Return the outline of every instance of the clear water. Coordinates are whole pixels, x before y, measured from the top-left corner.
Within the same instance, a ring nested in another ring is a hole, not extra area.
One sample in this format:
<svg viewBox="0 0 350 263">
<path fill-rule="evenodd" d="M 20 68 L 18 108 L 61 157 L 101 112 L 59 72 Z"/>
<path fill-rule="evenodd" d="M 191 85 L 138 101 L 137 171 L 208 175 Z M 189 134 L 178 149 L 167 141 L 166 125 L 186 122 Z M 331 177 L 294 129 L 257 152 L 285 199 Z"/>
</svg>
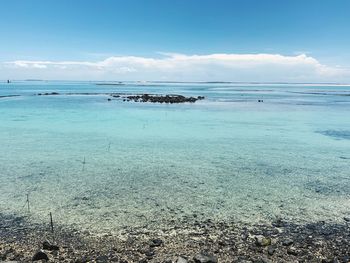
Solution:
<svg viewBox="0 0 350 263">
<path fill-rule="evenodd" d="M 39 221 L 47 221 L 49 211 L 53 212 L 55 219 L 61 223 L 97 232 L 118 231 L 126 226 L 144 226 L 153 227 L 166 226 L 183 217 L 197 215 L 196 219 L 235 220 L 247 223 L 266 222 L 278 217 L 304 222 L 320 220 L 337 221 L 350 214 L 350 95 L 350 86 L 226 84 L 189 84 L 151 83 L 145 86 L 132 83 L 121 86 L 98 86 L 93 83 L 81 82 L 16 82 L 9 84 L 2 82 L 0 86 L 0 96 L 15 94 L 23 96 L 0 99 L 0 212 L 26 214 L 26 194 L 29 193 L 32 219 Z M 106 95 L 84 96 L 31 96 L 37 92 L 84 92 L 173 93 L 187 95 L 203 95 L 207 99 L 191 104 L 170 105 L 126 102 L 115 100 L 108 102 Z"/>
</svg>

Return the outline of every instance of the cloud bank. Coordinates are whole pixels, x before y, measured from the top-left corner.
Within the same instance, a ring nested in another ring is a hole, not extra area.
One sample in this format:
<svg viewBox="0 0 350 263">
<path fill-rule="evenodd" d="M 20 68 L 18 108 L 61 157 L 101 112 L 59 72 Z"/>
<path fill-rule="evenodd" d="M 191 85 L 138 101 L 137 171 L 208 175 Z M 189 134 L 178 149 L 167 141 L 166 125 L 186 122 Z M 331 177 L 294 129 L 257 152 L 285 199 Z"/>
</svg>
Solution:
<svg viewBox="0 0 350 263">
<path fill-rule="evenodd" d="M 350 82 L 350 69 L 324 65 L 314 58 L 304 54 L 293 56 L 287 56 L 276 54 L 225 54 L 191 55 L 168 53 L 161 53 L 161 57 L 157 58 L 134 56 L 112 56 L 100 61 L 42 61 L 20 60 L 0 63 L 0 79 L 24 79 L 28 78 L 76 80 L 156 80 L 179 81 L 248 81 L 271 82 Z"/>
</svg>

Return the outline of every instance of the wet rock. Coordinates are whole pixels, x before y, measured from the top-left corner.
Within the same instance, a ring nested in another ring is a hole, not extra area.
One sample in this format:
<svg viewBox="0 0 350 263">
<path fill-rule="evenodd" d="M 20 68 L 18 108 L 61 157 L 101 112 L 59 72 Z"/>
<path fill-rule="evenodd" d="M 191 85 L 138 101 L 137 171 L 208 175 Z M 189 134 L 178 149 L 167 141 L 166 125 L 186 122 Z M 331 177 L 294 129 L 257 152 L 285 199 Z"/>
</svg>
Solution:
<svg viewBox="0 0 350 263">
<path fill-rule="evenodd" d="M 55 251 L 59 250 L 59 247 L 50 243 L 49 241 L 44 241 L 43 244 L 43 248 L 44 250 Z"/>
<path fill-rule="evenodd" d="M 47 254 L 42 251 L 39 251 L 35 253 L 32 258 L 32 261 L 45 260 L 49 260 L 49 259 L 47 255 Z"/>
<path fill-rule="evenodd" d="M 259 246 L 267 246 L 271 245 L 271 238 L 262 236 L 263 235 L 258 235 L 260 236 L 256 236 L 255 239 L 255 244 Z"/>
<path fill-rule="evenodd" d="M 294 243 L 292 239 L 288 238 L 282 241 L 282 243 L 283 246 L 289 246 L 293 244 Z"/>
<path fill-rule="evenodd" d="M 152 239 L 150 242 L 150 247 L 158 247 L 162 245 L 163 243 L 164 242 L 160 239 Z"/>
<path fill-rule="evenodd" d="M 216 257 L 205 252 L 200 252 L 202 253 L 197 254 L 193 259 L 195 263 L 217 263 L 217 259 Z"/>
</svg>

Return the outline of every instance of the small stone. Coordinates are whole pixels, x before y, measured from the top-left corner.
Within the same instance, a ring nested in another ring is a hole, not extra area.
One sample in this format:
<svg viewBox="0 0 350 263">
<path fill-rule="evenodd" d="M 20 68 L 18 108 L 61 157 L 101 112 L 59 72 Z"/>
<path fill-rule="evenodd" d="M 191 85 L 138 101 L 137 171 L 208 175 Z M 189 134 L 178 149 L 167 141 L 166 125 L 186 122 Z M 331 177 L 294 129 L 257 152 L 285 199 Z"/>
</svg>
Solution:
<svg viewBox="0 0 350 263">
<path fill-rule="evenodd" d="M 272 225 L 278 228 L 284 227 L 286 226 L 286 222 L 284 222 L 284 220 L 280 218 L 278 219 L 273 222 L 272 221 Z"/>
<path fill-rule="evenodd" d="M 282 243 L 283 246 L 289 246 L 293 244 L 294 243 L 293 240 L 288 238 L 288 239 L 283 240 Z"/>
<path fill-rule="evenodd" d="M 217 263 L 217 259 L 216 257 L 205 252 L 202 252 L 198 254 L 193 258 L 194 260 L 194 262 L 199 263 Z"/>
<path fill-rule="evenodd" d="M 350 262 L 350 256 L 345 256 L 341 258 L 341 262 L 343 263 L 347 263 Z"/>
<path fill-rule="evenodd" d="M 100 257 L 99 255 L 96 259 L 96 262 L 101 263 L 105 263 L 109 262 L 108 257 L 109 256 L 102 255 Z"/>
<path fill-rule="evenodd" d="M 42 251 L 37 251 L 39 252 L 36 252 L 32 258 L 32 261 L 45 260 L 49 260 L 48 256 L 47 255 L 47 254 Z"/>
<path fill-rule="evenodd" d="M 274 262 L 269 259 L 265 257 L 262 257 L 260 260 L 261 263 L 272 263 Z"/>
<path fill-rule="evenodd" d="M 350 222 L 350 217 L 345 217 L 343 218 L 346 222 Z"/>
<path fill-rule="evenodd" d="M 178 256 L 176 263 L 188 263 L 188 260 L 180 256 L 179 258 Z"/>
<path fill-rule="evenodd" d="M 163 243 L 164 242 L 160 239 L 153 239 L 152 241 L 151 239 L 150 246 L 151 247 L 157 247 L 162 245 Z"/>
<path fill-rule="evenodd" d="M 150 250 L 145 253 L 145 254 L 147 258 L 148 259 L 152 259 L 155 254 L 155 252 L 151 250 Z"/>
<path fill-rule="evenodd" d="M 256 242 L 255 240 L 256 245 L 261 246 L 267 246 L 271 245 L 271 238 L 262 236 L 260 235 L 261 236 L 256 236 Z"/>
<path fill-rule="evenodd" d="M 270 246 L 268 249 L 268 254 L 272 256 L 275 252 L 276 251 L 276 247 L 274 246 Z"/>
<path fill-rule="evenodd" d="M 43 242 L 43 248 L 44 250 L 55 251 L 59 250 L 59 247 L 55 245 L 53 245 L 48 241 L 47 240 Z"/>
<path fill-rule="evenodd" d="M 291 255 L 297 256 L 298 255 L 298 251 L 293 247 L 289 247 L 291 248 L 288 248 L 287 253 Z"/>
<path fill-rule="evenodd" d="M 337 258 L 333 258 L 329 257 L 330 258 L 326 258 L 322 259 L 321 263 L 339 263 L 339 262 Z"/>
</svg>

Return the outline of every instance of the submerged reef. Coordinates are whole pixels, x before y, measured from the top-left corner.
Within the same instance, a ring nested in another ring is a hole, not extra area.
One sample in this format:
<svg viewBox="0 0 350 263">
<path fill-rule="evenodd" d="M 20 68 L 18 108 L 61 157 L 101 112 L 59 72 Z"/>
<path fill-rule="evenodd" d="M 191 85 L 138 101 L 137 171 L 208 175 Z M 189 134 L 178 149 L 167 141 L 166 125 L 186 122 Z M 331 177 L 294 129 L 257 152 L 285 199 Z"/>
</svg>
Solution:
<svg viewBox="0 0 350 263">
<path fill-rule="evenodd" d="M 134 228 L 130 227 L 121 229 L 118 234 L 106 233 L 90 233 L 89 231 L 57 225 L 53 234 L 48 226 L 32 223 L 25 217 L 0 215 L 0 261 L 31 262 L 35 260 L 47 259 L 51 262 L 117 262 L 124 263 L 129 262 L 190 263 L 243 262 L 247 263 L 268 262 L 331 262 L 346 263 L 350 261 L 350 231 L 349 224 L 350 218 L 344 218 L 344 223 L 327 223 L 323 221 L 311 223 L 298 224 L 280 219 L 265 224 L 251 225 L 236 222 L 216 221 L 209 219 L 198 221 L 194 219 L 185 219 L 174 222 L 168 227 L 161 227 L 153 229 L 146 226 Z"/>
</svg>

